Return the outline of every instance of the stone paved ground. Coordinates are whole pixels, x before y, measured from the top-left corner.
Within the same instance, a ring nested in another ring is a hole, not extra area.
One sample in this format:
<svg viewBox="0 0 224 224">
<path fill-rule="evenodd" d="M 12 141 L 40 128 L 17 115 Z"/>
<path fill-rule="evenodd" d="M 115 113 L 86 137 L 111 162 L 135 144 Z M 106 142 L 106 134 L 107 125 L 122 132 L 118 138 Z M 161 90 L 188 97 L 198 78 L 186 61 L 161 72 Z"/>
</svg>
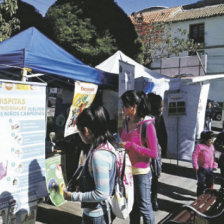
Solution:
<svg viewBox="0 0 224 224">
<path fill-rule="evenodd" d="M 165 224 L 168 219 L 173 215 L 180 211 L 183 204 L 189 204 L 193 202 L 196 198 L 196 182 L 194 170 L 192 168 L 192 164 L 188 162 L 179 161 L 167 159 L 163 159 L 163 171 L 159 180 L 160 181 L 158 198 L 159 200 L 160 210 L 155 213 L 156 224 Z M 38 208 L 36 224 L 81 224 L 81 214 L 80 203 L 68 202 L 57 208 L 49 204 L 43 203 L 39 204 Z M 128 220 L 124 220 L 116 219 L 112 224 L 128 224 Z M 215 185 L 215 188 L 218 189 L 220 185 Z"/>
</svg>

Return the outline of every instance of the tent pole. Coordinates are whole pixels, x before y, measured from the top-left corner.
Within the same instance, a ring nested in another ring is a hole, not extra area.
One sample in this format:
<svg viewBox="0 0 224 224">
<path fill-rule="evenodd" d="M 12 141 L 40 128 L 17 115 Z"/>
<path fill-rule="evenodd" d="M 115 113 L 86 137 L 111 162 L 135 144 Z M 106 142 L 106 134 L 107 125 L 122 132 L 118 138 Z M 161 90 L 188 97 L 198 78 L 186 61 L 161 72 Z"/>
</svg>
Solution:
<svg viewBox="0 0 224 224">
<path fill-rule="evenodd" d="M 22 71 L 22 77 L 21 81 L 26 82 L 27 80 L 27 73 L 28 71 L 32 71 L 32 69 L 28 68 L 23 68 Z"/>
</svg>

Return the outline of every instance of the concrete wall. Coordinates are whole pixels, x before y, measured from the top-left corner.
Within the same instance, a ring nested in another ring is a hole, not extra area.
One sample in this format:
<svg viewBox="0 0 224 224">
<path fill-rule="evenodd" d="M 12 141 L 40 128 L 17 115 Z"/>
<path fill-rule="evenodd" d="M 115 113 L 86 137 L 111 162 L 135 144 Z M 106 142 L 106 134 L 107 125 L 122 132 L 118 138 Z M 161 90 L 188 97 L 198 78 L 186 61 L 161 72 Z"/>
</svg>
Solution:
<svg viewBox="0 0 224 224">
<path fill-rule="evenodd" d="M 206 72 L 207 66 L 207 57 L 208 56 L 204 55 L 199 57 L 201 58 L 200 59 L 196 56 L 175 57 L 169 58 L 163 58 L 159 60 L 156 61 L 154 65 L 155 66 L 152 70 L 164 75 L 170 76 L 183 75 L 191 75 L 198 76 L 205 75 L 204 69 Z M 201 60 L 202 64 L 200 62 Z"/>
</svg>

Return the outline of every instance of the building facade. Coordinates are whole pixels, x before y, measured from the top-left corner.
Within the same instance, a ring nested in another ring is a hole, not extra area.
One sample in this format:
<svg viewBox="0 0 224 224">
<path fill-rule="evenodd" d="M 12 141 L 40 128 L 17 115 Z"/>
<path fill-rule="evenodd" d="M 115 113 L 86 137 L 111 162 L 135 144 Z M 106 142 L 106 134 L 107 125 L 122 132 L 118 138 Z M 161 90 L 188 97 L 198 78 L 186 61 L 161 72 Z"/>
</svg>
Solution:
<svg viewBox="0 0 224 224">
<path fill-rule="evenodd" d="M 224 0 L 206 0 L 194 4 L 171 8 L 162 8 L 146 9 L 134 14 L 130 17 L 135 25 L 139 24 L 142 21 L 149 24 L 163 22 L 169 26 L 170 31 L 173 35 L 173 38 L 177 37 L 178 38 L 193 39 L 197 46 L 197 56 L 206 55 L 206 64 L 203 65 L 205 70 L 205 75 L 218 74 L 224 74 L 224 10 Z M 224 101 L 224 80 L 220 79 L 221 80 L 215 80 L 210 82 L 210 89 L 209 98 L 218 101 Z M 151 70 L 156 70 L 160 69 L 161 74 L 161 59 L 156 59 L 150 65 Z M 195 52 L 185 51 L 179 54 L 180 57 L 195 55 Z M 177 30 L 186 30 L 186 34 L 183 38 Z M 173 75 L 173 73 L 167 73 L 167 70 L 165 75 Z M 176 55 L 171 55 L 168 57 L 176 57 Z M 191 73 L 190 69 L 187 73 L 187 75 Z"/>
</svg>

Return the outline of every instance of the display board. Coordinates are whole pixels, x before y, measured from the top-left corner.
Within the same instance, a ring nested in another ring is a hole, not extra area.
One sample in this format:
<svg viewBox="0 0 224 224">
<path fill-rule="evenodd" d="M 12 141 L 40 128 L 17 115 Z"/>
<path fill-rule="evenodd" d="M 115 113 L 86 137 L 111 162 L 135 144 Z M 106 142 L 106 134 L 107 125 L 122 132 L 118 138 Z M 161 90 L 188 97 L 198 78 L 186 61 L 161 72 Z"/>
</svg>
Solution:
<svg viewBox="0 0 224 224">
<path fill-rule="evenodd" d="M 0 129 L 0 143 L 1 141 L 0 157 L 0 214 L 13 213 L 17 213 L 24 210 L 29 212 L 34 202 L 48 194 L 47 192 L 45 178 L 45 146 L 46 124 L 45 120 L 46 96 L 46 85 L 37 83 L 28 83 L 0 80 L 0 118 L 1 122 Z"/>
</svg>

